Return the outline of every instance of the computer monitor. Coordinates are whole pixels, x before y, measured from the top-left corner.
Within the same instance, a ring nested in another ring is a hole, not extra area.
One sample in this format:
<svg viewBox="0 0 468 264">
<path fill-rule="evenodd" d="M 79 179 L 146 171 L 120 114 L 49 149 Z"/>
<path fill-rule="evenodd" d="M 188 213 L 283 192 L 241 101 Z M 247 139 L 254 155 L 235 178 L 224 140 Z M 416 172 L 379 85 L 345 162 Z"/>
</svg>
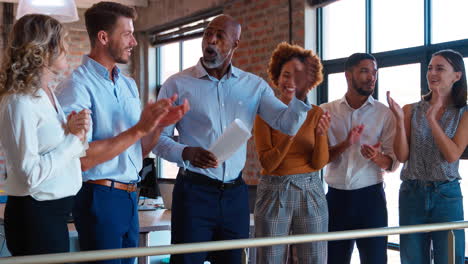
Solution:
<svg viewBox="0 0 468 264">
<path fill-rule="evenodd" d="M 156 178 L 157 178 L 157 169 L 155 165 L 155 158 L 145 158 L 143 161 L 143 165 L 142 169 L 139 174 L 142 180 L 138 184 L 137 192 L 138 200 L 140 202 L 140 197 L 144 197 L 152 199 L 156 199 L 160 194 Z M 146 210 L 157 209 L 153 206 L 146 206 L 145 203 L 141 204 L 139 202 L 139 210 Z"/>
</svg>

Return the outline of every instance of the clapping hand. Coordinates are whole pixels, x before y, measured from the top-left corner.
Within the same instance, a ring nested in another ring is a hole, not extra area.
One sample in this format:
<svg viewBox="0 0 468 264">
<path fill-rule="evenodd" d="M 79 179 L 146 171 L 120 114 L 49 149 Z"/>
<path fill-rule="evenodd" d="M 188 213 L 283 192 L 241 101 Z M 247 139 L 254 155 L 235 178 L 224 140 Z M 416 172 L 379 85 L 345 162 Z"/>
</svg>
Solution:
<svg viewBox="0 0 468 264">
<path fill-rule="evenodd" d="M 86 139 L 86 135 L 90 128 L 91 121 L 90 117 L 91 111 L 87 109 L 84 109 L 77 113 L 73 111 L 68 115 L 67 120 L 67 126 L 69 133 L 73 134 L 79 138 L 83 143 Z"/>
<path fill-rule="evenodd" d="M 170 106 L 167 113 L 159 122 L 158 126 L 160 127 L 164 127 L 177 123 L 185 114 L 185 113 L 189 111 L 190 107 L 189 103 L 187 99 L 185 99 L 182 105 L 177 106 Z M 169 98 L 171 101 L 171 105 L 174 103 L 177 98 L 177 94 L 175 94 L 170 98 Z"/>
<path fill-rule="evenodd" d="M 381 142 L 379 142 L 374 145 L 363 144 L 361 147 L 361 153 L 364 158 L 371 160 L 375 158 L 381 151 Z"/>
<path fill-rule="evenodd" d="M 299 87 L 299 89 L 296 89 L 296 96 L 299 100 L 304 101 L 309 91 L 315 87 L 313 87 L 314 83 L 316 85 L 316 79 L 317 72 L 319 69 L 315 63 L 313 62 L 312 58 L 308 57 L 304 62 L 304 68 L 301 72 L 297 73 L 298 78 L 297 79 L 297 84 Z"/>
<path fill-rule="evenodd" d="M 363 131 L 364 127 L 364 125 L 362 124 L 360 125 L 355 127 L 349 132 L 347 137 L 347 141 L 349 145 L 352 145 L 358 142 L 359 141 Z"/>
<path fill-rule="evenodd" d="M 329 112 L 326 112 L 322 114 L 319 120 L 318 124 L 316 128 L 316 134 L 320 136 L 326 135 L 328 130 L 330 126 L 331 116 Z"/>
<path fill-rule="evenodd" d="M 387 91 L 387 101 L 390 109 L 394 115 L 397 120 L 403 120 L 404 116 L 404 113 L 402 109 L 398 103 L 390 96 L 390 91 Z"/>
<path fill-rule="evenodd" d="M 443 101 L 442 96 L 439 95 L 439 90 L 437 89 L 433 89 L 432 92 L 432 96 L 431 103 L 426 113 L 426 117 L 428 121 L 436 121 L 437 119 L 437 115 L 443 107 Z"/>
</svg>

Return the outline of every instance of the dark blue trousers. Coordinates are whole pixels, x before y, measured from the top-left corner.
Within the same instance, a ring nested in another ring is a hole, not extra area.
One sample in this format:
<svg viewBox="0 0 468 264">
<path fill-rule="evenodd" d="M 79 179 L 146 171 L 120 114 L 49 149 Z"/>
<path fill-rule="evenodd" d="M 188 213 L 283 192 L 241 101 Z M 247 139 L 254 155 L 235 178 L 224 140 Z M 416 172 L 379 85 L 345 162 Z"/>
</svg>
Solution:
<svg viewBox="0 0 468 264">
<path fill-rule="evenodd" d="M 249 234 L 249 215 L 248 192 L 247 185 L 243 184 L 229 189 L 221 190 L 216 187 L 212 186 L 196 184 L 187 179 L 179 172 L 173 192 L 172 214 L 171 225 L 171 239 L 173 244 L 235 239 L 248 238 Z M 204 260 L 208 260 L 213 264 L 237 264 L 241 263 L 241 250 L 232 250 L 228 251 L 219 251 L 171 255 L 171 264 L 199 264 L 204 262 Z"/>
<path fill-rule="evenodd" d="M 88 250 L 111 249 L 137 247 L 138 245 L 139 228 L 136 192 L 128 192 L 110 187 L 87 183 L 83 183 L 83 186 L 76 197 L 73 213 L 75 224 L 79 237 L 80 250 Z M 91 262 L 102 264 L 134 264 L 135 258 L 128 259 L 119 259 Z"/>
<path fill-rule="evenodd" d="M 385 194 L 382 183 L 371 186 L 355 190 L 341 190 L 329 187 L 327 195 L 327 199 L 329 211 L 329 232 L 348 230 L 369 228 L 386 227 L 388 222 Z M 360 256 L 361 264 L 383 264 L 387 263 L 387 237 L 377 237 L 375 238 L 367 238 L 352 240 L 329 241 L 328 246 L 328 264 L 346 264 L 350 262 L 354 245 L 356 243 Z"/>
</svg>

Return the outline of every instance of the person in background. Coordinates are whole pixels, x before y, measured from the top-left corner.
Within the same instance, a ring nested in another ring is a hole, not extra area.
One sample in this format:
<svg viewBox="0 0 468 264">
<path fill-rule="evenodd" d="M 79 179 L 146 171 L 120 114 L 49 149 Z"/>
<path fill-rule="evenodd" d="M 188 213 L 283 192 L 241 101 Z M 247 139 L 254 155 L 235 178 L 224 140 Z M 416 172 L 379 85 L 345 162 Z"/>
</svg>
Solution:
<svg viewBox="0 0 468 264">
<path fill-rule="evenodd" d="M 272 90 L 264 80 L 259 77 L 236 68 L 231 62 L 232 57 L 240 42 L 241 25 L 230 16 L 220 15 L 212 20 L 205 29 L 202 41 L 203 56 L 198 64 L 172 76 L 163 85 L 158 98 L 170 98 L 174 92 L 181 96 L 176 102 L 177 106 L 187 99 L 192 103 L 192 110 L 174 125 L 165 128 L 155 149 L 157 155 L 169 161 L 176 162 L 180 168 L 173 194 L 171 228 L 172 244 L 243 238 L 249 238 L 249 210 L 247 186 L 241 177 L 246 158 L 246 144 L 242 145 L 230 158 L 221 163 L 213 153 L 208 150 L 236 118 L 242 121 L 248 129 L 252 129 L 257 113 L 272 127 L 290 135 L 296 134 L 305 119 L 310 106 L 306 98 L 310 86 L 311 79 L 306 77 L 313 67 L 305 67 L 304 71 L 298 74 L 303 75 L 299 84 L 300 89 L 296 90 L 288 107 L 275 97 Z M 190 263 L 199 264 L 208 258 L 211 263 L 236 264 L 241 263 L 241 249 L 215 252 L 171 255 L 171 263 Z M 175 142 L 172 137 L 175 127 L 179 133 L 179 141 Z"/>
<path fill-rule="evenodd" d="M 87 147 L 85 137 L 90 125 L 90 110 L 82 108 L 79 113 L 73 112 L 67 118 L 54 94 L 54 88 L 50 84 L 54 75 L 67 69 L 66 56 L 65 29 L 57 20 L 48 16 L 35 14 L 23 16 L 14 24 L 4 56 L 0 79 L 0 123 L 2 127 L 0 135 L 0 142 L 3 147 L 6 163 L 7 178 L 4 187 L 8 197 L 5 212 L 5 231 L 7 247 L 13 256 L 65 252 L 69 252 L 69 238 L 67 221 L 72 209 L 75 195 L 82 185 L 80 163 L 80 159 Z"/>
<path fill-rule="evenodd" d="M 5 157 L 4 150 L 0 143 L 0 186 L 2 186 L 6 177 Z M 3 193 L 3 188 L 1 190 Z M 1 196 L 1 191 L 0 194 Z"/>
<path fill-rule="evenodd" d="M 138 174 L 142 167 L 144 157 L 148 154 L 159 138 L 159 134 L 163 127 L 180 119 L 188 109 L 187 101 L 176 107 L 171 106 L 176 96 L 153 103 L 148 103 L 142 111 L 137 87 L 134 80 L 122 74 L 116 64 L 129 62 L 132 50 L 137 44 L 133 34 L 133 21 L 137 15 L 133 8 L 114 2 L 101 2 L 94 5 L 85 12 L 85 22 L 91 45 L 90 54 L 83 57 L 83 62 L 60 86 L 64 89 L 58 97 L 66 112 L 72 112 L 84 108 L 92 110 L 92 125 L 87 137 L 89 144 L 88 156 L 81 158 L 81 167 L 83 171 L 83 186 L 77 195 L 73 212 L 81 250 L 90 250 L 138 247 L 139 225 L 136 189 L 136 184 L 140 179 Z M 96 263 L 134 263 L 135 258 L 105 260 Z"/>
<path fill-rule="evenodd" d="M 395 153 L 398 160 L 404 164 L 401 174 L 401 184 L 399 194 L 399 216 L 400 226 L 464 220 L 463 203 L 463 197 L 460 187 L 459 160 L 468 143 L 467 84 L 466 73 L 463 58 L 458 52 L 451 50 L 442 50 L 433 54 L 427 70 L 427 83 L 430 90 L 419 102 L 407 105 L 402 108 L 387 94 L 388 103 L 396 119 L 396 132 L 394 144 Z M 447 263 L 448 255 L 448 231 L 438 231 L 434 232 L 400 235 L 400 255 L 402 264 L 423 264 L 431 262 L 431 241 L 433 248 L 435 264 Z M 454 230 L 455 236 L 455 263 L 460 264 L 464 263 L 465 253 L 465 235 L 463 230 Z"/>
<path fill-rule="evenodd" d="M 345 75 L 347 82 L 347 91 L 343 98 L 321 105 L 322 108 L 331 114 L 331 125 L 328 131 L 330 163 L 327 167 L 325 178 L 329 186 L 327 196 L 329 215 L 329 231 L 337 231 L 383 227 L 388 225 L 387 209 L 383 182 L 384 171 L 394 171 L 399 165 L 393 150 L 393 143 L 395 123 L 392 113 L 387 107 L 372 97 L 377 79 L 377 61 L 373 55 L 365 53 L 355 53 L 348 58 L 345 64 Z M 352 240 L 328 241 L 328 264 L 345 264 L 350 262 L 354 246 L 356 242 L 362 264 L 382 264 L 387 263 L 387 237 L 375 237 Z"/>
<path fill-rule="evenodd" d="M 286 236 L 290 234 L 302 234 L 328 232 L 328 209 L 322 182 L 318 173 L 329 161 L 327 132 L 330 120 L 330 116 L 317 106 L 308 111 L 307 117 L 299 131 L 295 136 L 284 134 L 270 127 L 260 116 L 256 117 L 254 132 L 256 148 L 262 168 L 260 182 L 257 187 L 257 191 L 254 215 L 255 219 L 255 237 L 264 237 Z M 284 104 L 288 105 L 294 96 L 297 89 L 313 89 L 323 81 L 322 65 L 317 55 L 299 46 L 283 42 L 278 45 L 274 51 L 270 60 L 268 71 L 279 98 Z M 327 241 L 293 245 L 289 248 L 296 248 L 298 263 L 325 263 L 327 256 Z M 257 248 L 257 263 L 287 263 L 287 245 Z M 306 67 L 306 62 L 314 67 L 314 82 L 310 83 L 311 87 L 300 87 L 297 83 L 300 74 Z"/>
</svg>

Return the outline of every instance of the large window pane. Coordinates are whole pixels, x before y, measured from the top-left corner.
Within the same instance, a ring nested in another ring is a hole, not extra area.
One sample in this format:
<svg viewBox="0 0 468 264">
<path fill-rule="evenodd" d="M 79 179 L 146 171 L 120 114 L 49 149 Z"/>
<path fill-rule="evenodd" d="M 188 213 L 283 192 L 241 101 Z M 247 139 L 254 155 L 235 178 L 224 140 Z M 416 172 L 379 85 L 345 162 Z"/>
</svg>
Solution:
<svg viewBox="0 0 468 264">
<path fill-rule="evenodd" d="M 328 74 L 328 100 L 329 102 L 342 98 L 345 94 L 347 90 L 347 83 L 344 71 L 340 73 Z"/>
<path fill-rule="evenodd" d="M 421 91 L 420 74 L 420 66 L 419 62 L 414 64 L 410 64 L 398 66 L 381 68 L 379 69 L 378 80 L 379 93 L 378 100 L 387 105 L 386 96 L 386 92 L 390 90 L 392 98 L 393 98 L 402 106 L 419 101 L 421 96 L 420 91 Z"/>
<path fill-rule="evenodd" d="M 467 17 L 468 4 L 468 0 L 432 0 L 432 21 L 431 25 L 432 29 L 432 43 L 438 43 L 468 38 L 468 15 Z"/>
<path fill-rule="evenodd" d="M 365 52 L 365 0 L 347 0 L 345 1 L 338 1 L 323 8 L 323 44 L 324 58 L 325 60 L 346 57 L 356 52 Z"/>
<path fill-rule="evenodd" d="M 180 68 L 179 61 L 180 63 L 180 43 L 178 42 L 176 43 L 168 44 L 161 47 L 160 50 L 161 58 L 160 63 L 161 67 L 160 71 L 161 81 L 160 79 L 161 84 L 165 82 L 167 78 L 176 73 L 179 72 Z"/>
<path fill-rule="evenodd" d="M 420 0 L 416 1 L 400 0 L 372 0 L 372 52 L 379 52 L 410 47 L 419 46 L 424 45 L 424 1 Z"/>
<path fill-rule="evenodd" d="M 192 66 L 197 65 L 198 61 L 202 55 L 202 49 L 201 42 L 202 38 L 191 39 L 193 40 L 183 41 L 182 44 L 183 53 L 182 64 L 182 69 L 185 69 Z"/>
<path fill-rule="evenodd" d="M 379 101 L 387 105 L 386 98 L 386 92 L 390 91 L 393 99 L 394 99 L 402 106 L 407 104 L 416 102 L 420 100 L 420 92 L 421 88 L 420 77 L 420 63 L 412 64 L 390 67 L 380 68 L 378 78 L 379 86 Z M 399 226 L 399 219 L 398 202 L 399 188 L 401 183 L 400 176 L 401 169 L 402 165 L 394 172 L 386 173 L 385 178 L 385 189 L 387 201 L 388 219 L 389 226 Z M 399 236 L 389 236 L 389 242 L 399 243 Z"/>
</svg>

